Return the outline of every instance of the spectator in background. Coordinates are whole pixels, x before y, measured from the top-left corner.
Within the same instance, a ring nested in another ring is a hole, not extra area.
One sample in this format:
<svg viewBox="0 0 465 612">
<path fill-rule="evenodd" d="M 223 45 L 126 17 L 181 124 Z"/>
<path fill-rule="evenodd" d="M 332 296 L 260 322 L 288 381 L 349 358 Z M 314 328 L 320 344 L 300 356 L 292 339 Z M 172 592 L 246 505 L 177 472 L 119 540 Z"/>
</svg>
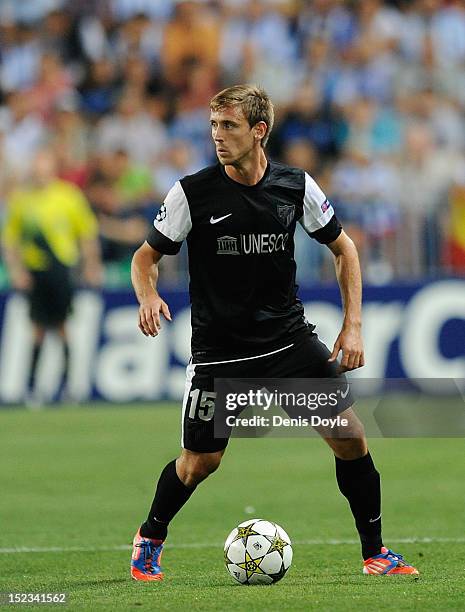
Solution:
<svg viewBox="0 0 465 612">
<path fill-rule="evenodd" d="M 183 0 L 176 3 L 174 15 L 166 25 L 162 49 L 162 63 L 165 77 L 170 85 L 176 89 L 182 88 L 188 76 L 188 70 L 193 59 L 202 64 L 206 64 L 212 67 L 216 67 L 218 63 L 220 39 L 220 30 L 219 25 L 212 12 L 207 9 L 204 3 L 191 0 Z"/>
<path fill-rule="evenodd" d="M 159 20 L 166 21 L 171 15 L 176 0 L 106 0 L 110 2 L 113 14 L 118 21 L 125 21 L 138 14 L 145 14 L 153 20 Z"/>
<path fill-rule="evenodd" d="M 112 21 L 113 13 L 112 8 L 115 3 L 115 0 L 80 0 L 77 2 L 74 0 L 64 0 L 62 8 L 75 19 L 79 19 L 85 17 L 94 16 L 105 25 L 110 21 Z"/>
<path fill-rule="evenodd" d="M 441 243 L 445 231 L 444 224 L 448 203 L 448 193 L 457 175 L 461 159 L 456 152 L 442 149 L 435 143 L 431 126 L 425 122 L 409 124 L 406 134 L 405 148 L 401 157 L 398 170 L 400 199 L 405 235 L 405 240 L 400 243 L 405 245 L 408 237 L 409 244 L 416 245 L 416 250 L 405 253 L 405 266 L 411 266 L 410 273 L 415 274 L 422 270 L 432 273 L 436 272 L 440 261 Z"/>
<path fill-rule="evenodd" d="M 314 0 L 310 2 L 305 2 L 297 17 L 297 29 L 301 42 L 302 48 L 310 41 L 317 39 L 321 39 L 326 40 L 331 48 L 335 49 L 338 53 L 342 53 L 348 49 L 352 44 L 357 34 L 357 23 L 355 15 L 353 11 L 348 10 L 348 7 L 338 0 Z"/>
<path fill-rule="evenodd" d="M 465 151 L 465 126 L 459 105 L 452 99 L 446 97 L 445 95 L 435 91 L 430 88 L 417 90 L 414 96 L 410 96 L 407 102 L 403 100 L 406 118 L 410 124 L 421 122 L 428 124 L 431 129 L 434 142 L 443 149 L 448 150 Z"/>
<path fill-rule="evenodd" d="M 433 74 L 435 61 L 432 39 L 432 22 L 435 14 L 441 4 L 441 0 L 415 0 L 411 2 L 404 2 L 402 6 L 403 12 L 399 30 L 399 54 L 402 64 L 402 70 L 396 75 L 396 87 L 399 94 L 406 94 L 431 85 L 434 79 Z"/>
<path fill-rule="evenodd" d="M 208 64 L 193 59 L 188 61 L 189 67 L 186 71 L 186 78 L 182 88 L 179 93 L 178 104 L 178 113 L 180 114 L 192 112 L 196 112 L 202 109 L 212 96 L 217 87 L 217 73 L 215 69 Z"/>
<path fill-rule="evenodd" d="M 124 87 L 130 90 L 143 98 L 147 96 L 156 95 L 163 91 L 164 87 L 162 76 L 159 70 L 159 66 L 155 66 L 141 56 L 134 55 L 128 57 L 123 67 L 122 80 Z"/>
<path fill-rule="evenodd" d="M 321 159 L 316 148 L 306 136 L 297 137 L 286 140 L 286 144 L 281 156 L 285 164 L 294 167 L 299 167 L 303 169 L 313 177 L 316 177 L 319 173 L 319 168 L 321 163 Z"/>
<path fill-rule="evenodd" d="M 450 273 L 456 274 L 465 275 L 465 163 L 463 160 L 457 171 L 454 182 L 449 193 L 449 212 L 446 227 L 447 235 L 443 250 L 443 262 Z"/>
<path fill-rule="evenodd" d="M 303 54 L 296 68 L 299 74 L 299 81 L 304 87 L 306 83 L 310 83 L 317 92 L 326 108 L 331 112 L 333 102 L 334 88 L 337 82 L 339 71 L 338 64 L 327 39 L 320 37 L 314 37 L 303 43 Z"/>
<path fill-rule="evenodd" d="M 114 46 L 117 58 L 123 63 L 128 57 L 137 56 L 154 66 L 159 68 L 160 64 L 160 55 L 163 38 L 163 29 L 161 23 L 151 21 L 145 13 L 140 13 L 133 16 L 121 25 L 117 33 Z"/>
<path fill-rule="evenodd" d="M 443 3 L 433 17 L 431 24 L 432 27 L 431 34 L 435 63 L 445 72 L 446 78 L 449 77 L 453 78 L 463 71 L 463 65 L 465 61 L 465 7 L 462 0 L 450 0 L 449 2 Z"/>
<path fill-rule="evenodd" d="M 179 139 L 171 141 L 167 149 L 161 158 L 159 163 L 155 164 L 152 176 L 153 182 L 153 187 L 155 191 L 157 201 L 162 202 L 169 190 L 175 182 L 184 176 L 195 173 L 205 165 L 205 160 L 199 157 L 193 145 L 189 141 Z"/>
<path fill-rule="evenodd" d="M 331 179 L 331 195 L 338 209 L 341 220 L 351 230 L 351 235 L 359 250 L 365 275 L 372 284 L 384 284 L 392 279 L 398 265 L 393 238 L 399 228 L 399 199 L 396 169 L 387 159 L 372 158 L 365 148 L 359 149 L 347 149 L 335 166 Z"/>
<path fill-rule="evenodd" d="M 38 114 L 46 121 L 50 120 L 54 109 L 58 101 L 66 95 L 71 95 L 75 93 L 70 72 L 65 66 L 58 55 L 47 53 L 42 56 L 40 64 L 38 79 L 34 84 L 26 93 L 30 101 L 32 111 Z"/>
<path fill-rule="evenodd" d="M 18 2 L 18 0 L 1 0 L 0 11 L 0 18 L 1 22 L 25 23 L 29 25 L 36 25 L 44 18 L 46 14 L 53 10 L 61 8 L 64 4 L 66 0 L 23 0 Z"/>
<path fill-rule="evenodd" d="M 323 104 L 323 100 L 320 94 L 311 82 L 307 82 L 298 89 L 294 99 L 281 119 L 275 135 L 270 144 L 274 153 L 281 154 L 286 142 L 305 139 L 314 147 L 319 155 L 323 157 L 335 156 L 338 152 L 340 137 L 340 119 L 337 114 L 333 112 L 331 108 Z"/>
<path fill-rule="evenodd" d="M 154 214 L 152 179 L 150 172 L 146 167 L 133 163 L 125 150 L 119 150 L 100 157 L 96 173 L 90 179 L 87 193 L 98 219 L 103 258 L 107 262 L 120 262 L 124 265 L 129 263 L 135 246 L 144 240 Z"/>
<path fill-rule="evenodd" d="M 167 137 L 165 126 L 160 122 L 154 120 L 153 115 L 149 117 L 144 107 L 145 99 L 140 93 L 125 89 L 118 102 L 116 112 L 101 119 L 97 128 L 96 142 L 100 153 L 109 153 L 124 149 L 132 159 L 136 162 L 148 165 L 158 157 L 166 145 Z"/>
<path fill-rule="evenodd" d="M 2 42 L 1 48 L 0 85 L 4 91 L 9 92 L 30 87 L 35 81 L 38 73 L 42 51 L 40 45 L 38 32 L 31 27 L 23 24 L 14 25 L 2 22 L 0 26 L 1 30 L 0 33 Z"/>
<path fill-rule="evenodd" d="M 58 179 L 55 159 L 52 151 L 44 150 L 38 153 L 34 160 L 30 181 L 27 185 L 12 192 L 9 198 L 6 218 L 3 230 L 3 242 L 5 257 L 12 286 L 18 291 L 25 292 L 29 298 L 31 319 L 33 326 L 33 345 L 29 384 L 30 400 L 35 403 L 42 403 L 41 391 L 36 384 L 37 366 L 45 334 L 49 331 L 57 332 L 63 344 L 64 358 L 64 378 L 67 382 L 69 359 L 69 351 L 65 323 L 71 309 L 72 297 L 71 270 L 82 259 L 82 280 L 92 286 L 98 286 L 101 281 L 101 272 L 99 251 L 96 239 L 97 233 L 96 221 L 82 192 L 74 186 Z"/>
<path fill-rule="evenodd" d="M 87 75 L 79 88 L 81 96 L 82 109 L 91 120 L 110 113 L 116 103 L 118 90 L 117 85 L 117 75 L 115 66 L 111 60 L 106 58 L 102 58 L 90 64 Z"/>
<path fill-rule="evenodd" d="M 297 223 L 295 237 L 295 257 L 297 264 L 296 278 L 299 285 L 304 287 L 315 282 L 321 281 L 322 263 L 326 255 L 316 242 L 312 240 L 308 240 L 308 235 Z M 284 163 L 292 167 L 300 168 L 309 173 L 320 185 L 319 172 L 320 159 L 317 150 L 306 137 L 289 139 L 282 152 L 281 157 Z"/>
<path fill-rule="evenodd" d="M 344 147 L 364 151 L 366 156 L 395 154 L 400 151 L 403 138 L 403 123 L 395 110 L 390 107 L 382 107 L 372 98 L 358 98 L 353 100 L 351 104 L 344 107 L 343 114 L 345 121 L 344 129 L 340 130 L 339 136 Z"/>
<path fill-rule="evenodd" d="M 227 73 L 233 75 L 237 81 L 258 82 L 267 89 L 277 104 L 289 102 L 298 80 L 298 73 L 295 69 L 298 52 L 298 41 L 292 34 L 289 22 L 278 5 L 271 4 L 262 0 L 250 0 L 233 20 L 224 23 L 221 35 L 220 60 Z"/>
<path fill-rule="evenodd" d="M 0 110 L 0 131 L 3 135 L 3 146 L 4 158 L 7 165 L 20 179 L 27 173 L 30 162 L 40 146 L 44 144 L 46 133 L 42 118 L 32 111 L 31 98 L 19 92 L 12 92 L 7 96 L 6 103 Z"/>
<path fill-rule="evenodd" d="M 338 79 L 334 92 L 335 99 L 339 105 L 350 105 L 354 99 L 362 97 L 372 98 L 383 104 L 390 103 L 392 99 L 394 85 L 399 66 L 397 52 L 400 18 L 398 11 L 386 6 L 379 0 L 368 0 L 355 5 L 357 15 L 355 34 L 349 46 L 340 57 L 342 61 Z"/>
<path fill-rule="evenodd" d="M 186 140 L 190 142 L 197 152 L 198 156 L 204 159 L 210 159 L 212 155 L 211 139 L 207 108 L 205 101 L 214 89 L 216 81 L 216 70 L 207 64 L 192 59 L 185 62 L 191 66 L 186 71 L 186 79 L 178 94 L 176 111 L 170 126 L 170 138 L 176 140 Z"/>
<path fill-rule="evenodd" d="M 40 41 L 42 49 L 46 53 L 59 57 L 64 63 L 69 64 L 79 58 L 81 52 L 79 39 L 73 26 L 71 16 L 65 10 L 53 10 L 48 13 L 42 21 L 40 29 Z"/>
<path fill-rule="evenodd" d="M 79 113 L 78 99 L 73 95 L 68 95 L 57 101 L 53 117 L 53 129 L 48 129 L 48 141 L 56 156 L 58 172 L 58 176 L 62 179 L 72 183 L 81 188 L 85 187 L 90 172 L 89 161 L 91 156 L 90 141 L 90 131 L 87 124 Z"/>
<path fill-rule="evenodd" d="M 170 144 L 159 163 L 155 164 L 152 176 L 154 189 L 157 202 L 163 202 L 168 192 L 176 181 L 185 176 L 196 172 L 206 165 L 207 161 L 201 154 L 200 148 L 193 143 L 180 138 L 171 140 Z M 167 275 L 168 283 L 174 286 L 182 286 L 186 284 L 188 265 L 187 250 L 184 246 L 180 251 L 178 263 L 175 258 L 166 258 L 160 263 L 162 272 Z"/>
<path fill-rule="evenodd" d="M 130 167 L 145 167 L 155 181 L 155 188 L 162 196 L 164 177 L 210 163 L 213 155 L 205 103 L 212 91 L 235 82 L 257 81 L 271 92 L 276 103 L 276 126 L 269 148 L 274 159 L 304 158 L 311 165 L 312 150 L 316 150 L 318 178 L 334 185 L 360 177 L 362 196 L 346 200 L 347 218 L 358 220 L 351 230 L 367 265 L 380 256 L 374 247 L 376 232 L 366 230 L 362 203 L 367 201 L 365 172 L 373 168 L 376 195 L 368 201 L 398 200 L 399 185 L 414 201 L 423 188 L 415 179 L 416 190 L 410 188 L 416 171 L 434 191 L 425 190 L 425 205 L 404 203 L 403 215 L 422 214 L 448 202 L 444 195 L 437 198 L 436 185 L 440 183 L 442 195 L 451 187 L 450 176 L 442 181 L 442 168 L 465 160 L 465 3 L 461 0 L 362 0 L 143 0 L 0 0 L 0 142 L 2 161 L 0 180 L 5 186 L 24 177 L 38 148 L 49 142 L 58 157 L 59 175 L 82 187 L 93 170 L 95 156 L 112 157 L 119 151 L 126 150 Z M 443 229 L 426 248 L 417 232 L 413 240 L 406 240 L 407 221 L 388 234 L 381 232 L 380 245 L 388 242 L 401 253 L 396 262 L 387 255 L 392 273 L 403 276 L 440 270 Z M 431 145 L 427 145 L 420 163 L 405 136 L 406 129 L 421 124 L 430 133 Z M 103 175 L 98 178 L 108 182 L 101 191 L 122 199 L 114 178 Z M 390 182 L 379 199 L 379 176 Z M 112 219 L 120 218 L 120 203 L 115 209 Z M 434 215 L 428 224 L 439 228 Z M 442 204 L 429 205 L 431 197 Z M 139 231 L 141 219 L 132 225 Z M 180 278 L 173 269 L 171 278 Z"/>
<path fill-rule="evenodd" d="M 7 196 L 15 187 L 15 186 L 18 181 L 17 171 L 9 165 L 5 155 L 4 139 L 4 135 L 0 129 L 0 228 L 3 224 L 5 213 Z"/>
<path fill-rule="evenodd" d="M 125 208 L 130 209 L 142 209 L 150 206 L 153 200 L 152 183 L 152 178 L 148 167 L 140 164 L 136 164 L 129 158 L 128 153 L 124 150 L 119 150 L 108 157 L 105 164 L 107 176 L 113 180 L 118 195 Z"/>
</svg>

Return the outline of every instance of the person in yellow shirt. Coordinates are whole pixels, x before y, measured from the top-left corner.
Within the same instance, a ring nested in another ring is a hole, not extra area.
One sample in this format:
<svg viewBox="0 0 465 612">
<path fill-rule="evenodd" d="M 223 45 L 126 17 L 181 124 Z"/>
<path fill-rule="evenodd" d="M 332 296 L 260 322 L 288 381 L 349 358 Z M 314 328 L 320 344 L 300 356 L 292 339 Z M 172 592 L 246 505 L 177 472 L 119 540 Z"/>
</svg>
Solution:
<svg viewBox="0 0 465 612">
<path fill-rule="evenodd" d="M 51 150 L 41 150 L 33 161 L 29 182 L 13 191 L 8 198 L 6 215 L 2 235 L 5 260 L 13 289 L 26 293 L 30 304 L 30 315 L 33 326 L 33 345 L 29 384 L 29 393 L 36 403 L 40 402 L 35 382 L 37 366 L 45 334 L 50 330 L 56 331 L 62 340 L 64 351 L 64 381 L 68 380 L 69 348 L 65 327 L 65 323 L 71 309 L 73 291 L 72 282 L 72 271 L 80 262 L 83 282 L 94 287 L 100 285 L 102 273 L 97 221 L 83 193 L 75 186 L 58 178 L 55 157 Z"/>
</svg>

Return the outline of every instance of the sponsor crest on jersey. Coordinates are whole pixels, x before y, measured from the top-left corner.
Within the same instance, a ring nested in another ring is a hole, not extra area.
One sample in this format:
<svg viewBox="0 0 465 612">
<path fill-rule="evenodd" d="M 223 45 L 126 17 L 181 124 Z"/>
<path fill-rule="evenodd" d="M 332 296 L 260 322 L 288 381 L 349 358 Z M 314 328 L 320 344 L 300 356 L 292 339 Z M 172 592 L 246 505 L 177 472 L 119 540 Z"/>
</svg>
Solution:
<svg viewBox="0 0 465 612">
<path fill-rule="evenodd" d="M 221 237 L 217 238 L 217 254 L 226 255 L 239 255 L 240 253 L 238 249 L 238 240 L 236 237 L 226 236 Z"/>
<path fill-rule="evenodd" d="M 160 208 L 156 216 L 155 220 L 158 222 L 159 222 L 163 221 L 166 217 L 167 214 L 166 207 L 165 203 L 163 203 Z"/>
<path fill-rule="evenodd" d="M 328 200 L 326 199 L 321 205 L 321 209 L 324 214 L 330 207 L 330 204 Z"/>
<path fill-rule="evenodd" d="M 278 204 L 277 209 L 278 215 L 283 224 L 287 227 L 291 224 L 295 214 L 295 205 L 286 205 Z"/>
</svg>

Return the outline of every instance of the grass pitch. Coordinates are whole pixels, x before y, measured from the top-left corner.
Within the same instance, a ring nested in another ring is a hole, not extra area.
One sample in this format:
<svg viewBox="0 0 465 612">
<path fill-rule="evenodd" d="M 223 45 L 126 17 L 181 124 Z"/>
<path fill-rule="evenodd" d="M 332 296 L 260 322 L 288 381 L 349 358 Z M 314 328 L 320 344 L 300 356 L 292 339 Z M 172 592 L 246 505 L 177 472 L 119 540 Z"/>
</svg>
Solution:
<svg viewBox="0 0 465 612">
<path fill-rule="evenodd" d="M 0 517 L 0 592 L 68 592 L 68 610 L 107 609 L 186 610 L 416 610 L 465 610 L 465 553 L 463 487 L 464 447 L 462 439 L 371 440 L 370 447 L 383 480 L 383 518 L 385 543 L 406 556 L 421 572 L 420 578 L 362 576 L 359 546 L 347 502 L 337 491 L 332 457 L 324 442 L 316 439 L 232 440 L 219 471 L 202 484 L 172 524 L 164 556 L 165 582 L 146 585 L 129 580 L 130 543 L 151 502 L 158 471 L 179 452 L 179 408 L 162 404 L 152 408 L 139 406 L 70 408 L 33 413 L 22 411 L 0 411 Z M 222 543 L 231 529 L 238 523 L 256 515 L 282 524 L 294 542 L 294 563 L 285 578 L 274 586 L 247 586 L 234 583 L 223 567 Z M 40 609 L 57 609 L 43 604 Z"/>
</svg>

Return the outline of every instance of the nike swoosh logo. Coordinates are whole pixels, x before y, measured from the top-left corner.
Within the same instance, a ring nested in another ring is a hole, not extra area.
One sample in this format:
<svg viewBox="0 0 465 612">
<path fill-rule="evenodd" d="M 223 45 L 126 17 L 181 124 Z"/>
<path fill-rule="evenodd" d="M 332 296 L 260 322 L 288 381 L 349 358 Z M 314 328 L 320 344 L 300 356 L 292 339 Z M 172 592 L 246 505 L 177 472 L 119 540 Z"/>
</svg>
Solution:
<svg viewBox="0 0 465 612">
<path fill-rule="evenodd" d="M 347 387 L 345 391 L 343 393 L 341 390 L 341 398 L 344 399 L 345 399 L 348 394 L 349 390 L 350 390 L 350 386 L 348 384 Z"/>
<path fill-rule="evenodd" d="M 230 213 L 226 215 L 218 218 L 216 219 L 212 216 L 211 215 L 210 222 L 211 224 L 215 224 L 231 216 L 233 214 L 231 213 Z"/>
<path fill-rule="evenodd" d="M 377 518 L 373 519 L 369 519 L 369 522 L 372 523 L 373 523 L 377 521 L 381 518 L 382 515 L 380 514 Z"/>
</svg>

